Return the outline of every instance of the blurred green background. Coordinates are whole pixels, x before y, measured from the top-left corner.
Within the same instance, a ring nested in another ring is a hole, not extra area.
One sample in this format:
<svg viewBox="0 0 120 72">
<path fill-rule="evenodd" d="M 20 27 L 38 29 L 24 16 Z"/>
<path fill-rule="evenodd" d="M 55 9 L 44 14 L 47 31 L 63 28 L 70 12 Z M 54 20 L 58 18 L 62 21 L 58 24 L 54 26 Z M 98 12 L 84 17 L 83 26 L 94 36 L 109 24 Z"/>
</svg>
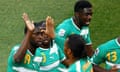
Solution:
<svg viewBox="0 0 120 72">
<path fill-rule="evenodd" d="M 69 17 L 73 16 L 73 12 L 74 4 L 77 0 L 1 0 L 0 3 L 0 72 L 6 72 L 7 66 L 7 61 L 9 54 L 10 51 L 13 46 L 21 42 L 24 36 L 23 30 L 24 28 L 24 23 L 21 16 L 22 16 L 22 13 L 27 12 L 30 17 L 30 18 L 36 22 L 41 21 L 39 20 L 44 20 L 48 15 L 53 17 L 55 21 L 56 26 L 60 23 L 65 19 Z M 93 5 L 93 9 L 94 11 L 91 23 L 90 25 L 91 37 L 93 43 L 93 47 L 95 48 L 99 45 L 107 41 L 108 40 L 118 37 L 120 34 L 120 7 L 120 0 L 89 0 Z"/>
</svg>

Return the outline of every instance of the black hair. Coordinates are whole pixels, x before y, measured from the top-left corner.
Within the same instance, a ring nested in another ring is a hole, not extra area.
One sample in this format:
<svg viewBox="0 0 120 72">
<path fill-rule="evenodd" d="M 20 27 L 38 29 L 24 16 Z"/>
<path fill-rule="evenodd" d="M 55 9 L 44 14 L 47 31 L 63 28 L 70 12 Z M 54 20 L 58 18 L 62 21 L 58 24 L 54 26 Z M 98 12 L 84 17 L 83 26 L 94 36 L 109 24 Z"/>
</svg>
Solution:
<svg viewBox="0 0 120 72">
<path fill-rule="evenodd" d="M 35 28 L 44 27 L 46 27 L 45 21 L 41 21 L 39 22 L 35 22 L 34 24 Z M 27 29 L 26 25 L 24 29 L 24 34 L 26 34 L 28 29 Z"/>
<path fill-rule="evenodd" d="M 92 6 L 92 5 L 89 1 L 85 0 L 80 0 L 76 2 L 74 8 L 74 12 L 79 12 L 79 11 L 84 9 L 85 8 L 91 8 Z"/>
<path fill-rule="evenodd" d="M 70 48 L 72 52 L 74 57 L 78 59 L 87 57 L 86 51 L 85 48 L 85 42 L 83 38 L 81 38 L 83 37 L 77 34 L 73 34 L 69 36 L 68 35 L 68 39 L 67 44 L 69 48 Z"/>
<path fill-rule="evenodd" d="M 46 27 L 46 21 L 44 19 L 43 21 L 37 22 L 34 23 L 35 28 L 44 27 Z M 26 25 L 24 29 L 24 34 L 26 34 L 28 29 L 27 29 Z M 50 46 L 53 46 L 53 42 L 51 38 Z M 33 44 L 34 46 L 34 43 L 30 43 Z M 31 40 L 31 42 L 32 42 L 32 41 Z"/>
</svg>

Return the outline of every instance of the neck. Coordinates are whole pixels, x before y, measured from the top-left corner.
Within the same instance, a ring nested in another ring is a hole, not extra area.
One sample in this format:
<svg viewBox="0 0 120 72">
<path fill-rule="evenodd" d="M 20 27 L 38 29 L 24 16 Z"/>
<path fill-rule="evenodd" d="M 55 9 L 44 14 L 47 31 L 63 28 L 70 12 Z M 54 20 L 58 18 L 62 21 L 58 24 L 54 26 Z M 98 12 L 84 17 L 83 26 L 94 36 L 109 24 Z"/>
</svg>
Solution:
<svg viewBox="0 0 120 72">
<path fill-rule="evenodd" d="M 30 44 L 28 48 L 30 52 L 34 55 L 37 47 L 31 45 Z"/>
<path fill-rule="evenodd" d="M 79 59 L 73 58 L 69 58 L 68 61 L 68 66 L 69 66 L 78 60 Z"/>
<path fill-rule="evenodd" d="M 78 28 L 82 28 L 81 27 L 79 23 L 79 21 L 74 15 L 73 20 L 75 24 L 76 24 Z"/>
<path fill-rule="evenodd" d="M 43 49 L 47 49 L 51 47 L 49 46 L 42 45 L 39 47 L 45 48 Z"/>
</svg>

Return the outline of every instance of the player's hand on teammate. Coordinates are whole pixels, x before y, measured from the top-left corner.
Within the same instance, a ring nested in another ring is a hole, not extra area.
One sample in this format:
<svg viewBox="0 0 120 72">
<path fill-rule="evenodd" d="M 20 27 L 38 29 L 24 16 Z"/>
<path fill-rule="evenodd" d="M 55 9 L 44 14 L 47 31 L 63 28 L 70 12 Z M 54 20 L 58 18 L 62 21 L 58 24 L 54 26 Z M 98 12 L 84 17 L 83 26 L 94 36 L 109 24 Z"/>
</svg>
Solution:
<svg viewBox="0 0 120 72">
<path fill-rule="evenodd" d="M 34 25 L 32 20 L 31 22 L 27 13 L 23 13 L 22 17 L 29 31 L 33 31 L 35 28 L 35 27 Z"/>
<path fill-rule="evenodd" d="M 56 37 L 55 36 L 54 29 L 54 22 L 53 18 L 52 18 L 49 16 L 47 16 L 46 21 L 46 34 L 47 34 L 52 38 Z"/>
</svg>

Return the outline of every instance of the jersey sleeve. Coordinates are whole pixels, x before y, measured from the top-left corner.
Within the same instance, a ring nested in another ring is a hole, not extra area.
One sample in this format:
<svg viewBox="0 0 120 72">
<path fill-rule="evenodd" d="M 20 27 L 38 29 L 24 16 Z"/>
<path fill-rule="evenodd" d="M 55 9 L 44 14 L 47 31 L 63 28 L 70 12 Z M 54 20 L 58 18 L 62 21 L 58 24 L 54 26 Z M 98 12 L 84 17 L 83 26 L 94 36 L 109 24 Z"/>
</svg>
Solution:
<svg viewBox="0 0 120 72">
<path fill-rule="evenodd" d="M 17 52 L 19 47 L 21 46 L 17 45 L 13 47 L 10 53 L 8 60 L 11 60 L 9 61 L 14 62 L 14 56 L 16 52 Z"/>
<path fill-rule="evenodd" d="M 7 72 L 11 72 L 12 70 L 12 66 L 13 66 L 15 62 L 14 61 L 14 56 L 19 47 L 18 45 L 16 46 L 14 46 L 10 52 L 8 59 L 8 63 Z"/>
<path fill-rule="evenodd" d="M 88 45 L 92 44 L 91 38 L 90 37 L 90 33 L 88 29 L 88 32 L 86 40 L 86 45 Z"/>
<path fill-rule="evenodd" d="M 100 64 L 104 62 L 105 60 L 105 51 L 103 49 L 97 48 L 95 51 L 94 55 L 91 57 L 90 61 L 94 64 Z"/>
<path fill-rule="evenodd" d="M 57 27 L 55 31 L 56 34 L 54 35 L 56 35 L 54 41 L 55 39 L 55 42 L 59 45 L 62 50 L 64 49 L 64 43 L 66 39 L 69 34 L 68 35 L 69 31 L 64 25 L 61 25 Z"/>
<path fill-rule="evenodd" d="M 65 58 L 64 52 L 61 50 L 62 49 L 58 47 L 59 57 L 60 55 L 60 60 L 61 62 L 65 60 L 66 56 Z"/>
<path fill-rule="evenodd" d="M 60 45 L 58 46 L 62 49 L 60 50 L 64 50 L 64 46 L 65 38 L 59 37 L 61 36 L 56 35 L 54 39 L 57 45 Z"/>
</svg>

